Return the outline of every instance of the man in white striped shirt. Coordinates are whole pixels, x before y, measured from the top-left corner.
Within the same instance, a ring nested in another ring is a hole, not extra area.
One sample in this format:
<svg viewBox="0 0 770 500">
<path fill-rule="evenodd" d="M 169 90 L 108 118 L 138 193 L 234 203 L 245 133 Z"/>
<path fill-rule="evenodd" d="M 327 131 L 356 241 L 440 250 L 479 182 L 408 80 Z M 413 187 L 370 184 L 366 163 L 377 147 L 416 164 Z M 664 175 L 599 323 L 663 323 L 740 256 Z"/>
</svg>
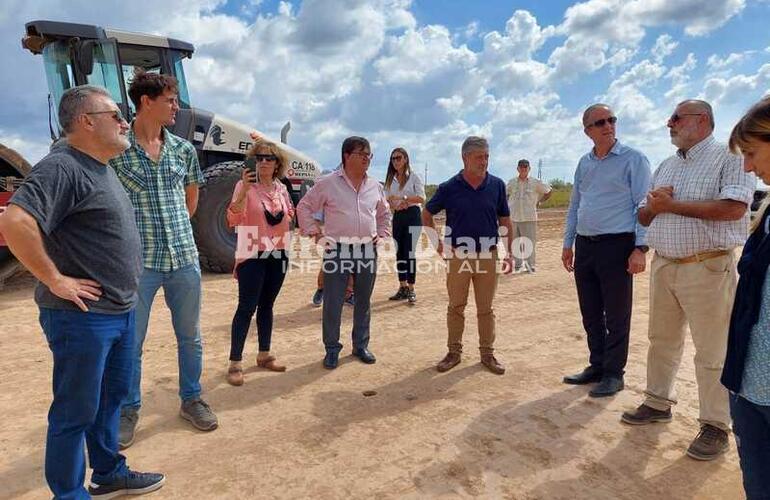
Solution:
<svg viewBox="0 0 770 500">
<path fill-rule="evenodd" d="M 650 294 L 649 341 L 646 399 L 637 409 L 623 414 L 622 422 L 638 425 L 671 421 L 671 408 L 676 402 L 673 386 L 683 351 L 685 330 L 688 325 L 696 350 L 695 364 L 700 406 L 700 431 L 687 450 L 687 455 L 699 460 L 712 460 L 727 451 L 729 424 L 728 393 L 719 381 L 725 357 L 728 326 L 737 282 L 736 267 L 733 249 L 743 244 L 747 236 L 748 216 L 747 207 L 752 200 L 755 184 L 754 175 L 743 172 L 741 159 L 713 138 L 714 121 L 711 106 L 703 100 L 690 100 L 680 103 L 668 121 L 672 143 L 678 147 L 676 154 L 663 161 L 653 176 L 652 188 L 638 214 L 640 223 L 648 227 L 646 243 L 656 251 L 651 265 Z"/>
</svg>

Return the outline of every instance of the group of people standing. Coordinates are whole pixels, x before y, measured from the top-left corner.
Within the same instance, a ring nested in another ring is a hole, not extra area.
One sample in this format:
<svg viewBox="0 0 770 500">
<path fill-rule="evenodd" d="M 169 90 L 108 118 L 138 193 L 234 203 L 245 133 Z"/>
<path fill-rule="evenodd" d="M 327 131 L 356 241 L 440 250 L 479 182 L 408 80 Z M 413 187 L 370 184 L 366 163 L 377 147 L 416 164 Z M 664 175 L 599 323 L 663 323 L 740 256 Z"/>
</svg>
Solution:
<svg viewBox="0 0 770 500">
<path fill-rule="evenodd" d="M 106 90 L 88 85 L 66 90 L 59 104 L 59 121 L 66 136 L 34 168 L 0 217 L 0 227 L 13 253 L 40 281 L 35 293 L 42 327 L 53 355 L 53 396 L 47 433 L 45 475 L 56 498 L 103 498 L 154 491 L 164 485 L 164 474 L 132 472 L 119 451 L 133 444 L 141 406 L 142 347 L 155 294 L 163 287 L 178 347 L 180 415 L 201 431 L 217 429 L 218 418 L 201 396 L 202 347 L 200 330 L 201 276 L 190 221 L 196 209 L 201 172 L 193 145 L 167 131 L 178 109 L 176 80 L 163 74 L 136 74 L 128 91 L 138 113 L 130 127 Z M 701 429 L 686 453 L 700 460 L 711 460 L 726 451 L 731 408 L 747 496 L 762 499 L 770 489 L 770 280 L 764 280 L 770 261 L 770 211 L 759 215 L 736 271 L 733 249 L 744 243 L 754 184 L 753 171 L 770 183 L 770 100 L 761 101 L 735 126 L 728 147 L 713 140 L 714 116 L 707 102 L 692 99 L 679 104 L 667 123 L 678 152 L 663 162 L 653 176 L 645 156 L 615 139 L 616 117 L 609 106 L 595 103 L 583 113 L 583 127 L 595 147 L 579 161 L 565 229 L 562 263 L 574 275 L 590 354 L 588 368 L 563 380 L 571 384 L 597 383 L 590 396 L 610 396 L 623 389 L 630 328 L 633 275 L 645 271 L 648 250 L 655 249 L 651 270 L 648 378 L 645 402 L 622 416 L 623 422 L 639 425 L 672 420 L 673 382 L 682 354 L 686 325 L 695 343 Z M 398 291 L 390 299 L 416 304 L 414 253 L 422 226 L 435 229 L 435 215 L 446 212 L 445 237 L 430 241 L 447 263 L 447 352 L 435 368 L 443 373 L 461 363 L 466 304 L 472 283 L 476 305 L 481 363 L 495 375 L 506 371 L 495 355 L 496 322 L 493 303 L 500 272 L 535 272 L 536 206 L 549 195 L 549 187 L 529 177 L 529 162 L 519 161 L 518 176 L 507 183 L 488 172 L 490 147 L 484 137 L 468 136 L 461 146 L 462 170 L 441 185 L 427 203 L 422 179 L 410 169 L 407 151 L 398 147 L 391 153 L 384 186 L 367 173 L 373 155 L 367 139 L 353 135 L 342 143 L 340 169 L 320 178 L 295 208 L 282 181 L 287 165 L 277 145 L 259 140 L 253 147 L 227 210 L 228 223 L 239 230 L 234 272 L 238 285 L 238 302 L 232 323 L 228 383 L 244 384 L 242 358 L 251 319 L 257 314 L 258 366 L 273 371 L 286 371 L 271 352 L 274 305 L 287 273 L 289 222 L 296 216 L 302 234 L 322 244 L 324 368 L 338 367 L 342 309 L 350 287 L 355 297 L 351 353 L 366 365 L 377 361 L 370 349 L 371 297 L 376 277 L 379 243 L 392 235 L 397 243 Z M 85 474 L 84 439 L 93 473 L 88 489 L 83 486 Z"/>
<path fill-rule="evenodd" d="M 611 396 L 623 389 L 629 341 L 633 275 L 645 271 L 647 251 L 654 250 L 650 274 L 649 342 L 645 399 L 636 409 L 623 413 L 621 421 L 632 426 L 672 421 L 672 407 L 677 401 L 673 386 L 681 360 L 688 326 L 696 350 L 694 359 L 700 404 L 699 429 L 686 454 L 698 460 L 713 460 L 727 451 L 731 417 L 743 472 L 745 490 L 749 499 L 767 498 L 770 480 L 770 289 L 765 278 L 770 261 L 768 213 L 759 213 L 736 270 L 735 249 L 746 242 L 750 207 L 755 189 L 754 171 L 764 182 L 770 182 L 770 98 L 755 105 L 734 127 L 728 146 L 715 141 L 713 108 L 703 100 L 689 100 L 679 103 L 667 122 L 671 141 L 678 149 L 652 173 L 645 155 L 619 142 L 614 135 L 617 118 L 609 106 L 598 103 L 587 108 L 583 116 L 584 131 L 595 145 L 578 163 L 565 229 L 562 262 L 567 272 L 574 272 L 580 308 L 589 349 L 589 364 L 582 372 L 564 377 L 565 384 L 597 384 L 588 395 L 595 397 Z"/>
</svg>

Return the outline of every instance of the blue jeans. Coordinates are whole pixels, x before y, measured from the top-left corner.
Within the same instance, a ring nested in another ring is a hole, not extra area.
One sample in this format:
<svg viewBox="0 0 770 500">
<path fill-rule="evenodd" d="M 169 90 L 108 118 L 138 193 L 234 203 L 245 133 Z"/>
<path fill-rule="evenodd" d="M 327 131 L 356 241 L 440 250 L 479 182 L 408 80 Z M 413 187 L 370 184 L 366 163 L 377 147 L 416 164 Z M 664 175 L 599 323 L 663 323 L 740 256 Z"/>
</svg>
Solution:
<svg viewBox="0 0 770 500">
<path fill-rule="evenodd" d="M 738 395 L 730 393 L 730 408 L 743 477 L 743 483 L 746 495 L 748 500 L 770 500 L 770 406 L 757 405 Z"/>
<path fill-rule="evenodd" d="M 136 323 L 135 354 L 133 373 L 129 393 L 124 403 L 124 407 L 139 409 L 141 405 L 141 381 L 143 344 L 146 336 L 152 303 L 159 288 L 163 287 L 166 304 L 171 312 L 172 322 L 177 342 L 177 347 L 179 378 L 179 395 L 183 402 L 199 398 L 201 393 L 200 378 L 202 370 L 202 349 L 200 327 L 201 287 L 201 274 L 199 264 L 195 263 L 170 272 L 159 272 L 145 268 L 139 282 L 139 300 L 136 310 Z"/>
<path fill-rule="evenodd" d="M 134 311 L 116 315 L 40 308 L 40 322 L 53 355 L 53 401 L 49 411 L 45 458 L 45 477 L 56 499 L 86 499 L 90 497 L 83 486 L 85 474 L 84 438 L 87 445 L 90 465 L 93 470 L 92 481 L 101 484 L 110 483 L 115 477 L 126 473 L 125 457 L 118 453 L 118 428 L 121 402 L 128 392 L 131 374 L 134 343 L 135 321 Z"/>
</svg>

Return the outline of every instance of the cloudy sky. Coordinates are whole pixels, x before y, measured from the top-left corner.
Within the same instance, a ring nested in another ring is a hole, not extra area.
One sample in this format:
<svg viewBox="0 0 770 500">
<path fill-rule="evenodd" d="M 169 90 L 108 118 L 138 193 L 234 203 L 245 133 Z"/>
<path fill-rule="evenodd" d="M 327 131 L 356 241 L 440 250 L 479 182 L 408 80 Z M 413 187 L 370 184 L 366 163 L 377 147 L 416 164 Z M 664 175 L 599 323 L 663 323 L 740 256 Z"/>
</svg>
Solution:
<svg viewBox="0 0 770 500">
<path fill-rule="evenodd" d="M 770 88 L 770 0 L 590 0 L 581 3 L 559 0 L 292 0 L 101 0 L 0 0 L 0 51 L 3 70 L 0 75 L 0 142 L 18 150 L 34 163 L 48 148 L 46 93 L 42 59 L 21 49 L 24 22 L 36 19 L 68 21 L 166 35 L 194 43 L 196 51 L 186 68 L 193 103 L 276 136 L 285 120 L 293 121 L 289 142 L 318 160 L 326 168 L 337 164 L 341 139 L 352 134 L 368 136 L 374 146 L 373 174 L 382 177 L 392 147 L 405 146 L 420 174 L 427 163 L 431 184 L 443 180 L 460 168 L 459 146 L 466 135 L 485 135 L 491 142 L 491 171 L 509 178 L 519 157 L 543 162 L 543 179 L 571 178 L 577 160 L 591 146 L 580 125 L 580 115 L 587 104 L 600 101 L 613 105 L 619 118 L 618 138 L 646 153 L 654 166 L 673 151 L 664 125 L 676 103 L 685 98 L 702 97 L 715 105 L 718 139 L 725 140 L 737 118 Z"/>
</svg>

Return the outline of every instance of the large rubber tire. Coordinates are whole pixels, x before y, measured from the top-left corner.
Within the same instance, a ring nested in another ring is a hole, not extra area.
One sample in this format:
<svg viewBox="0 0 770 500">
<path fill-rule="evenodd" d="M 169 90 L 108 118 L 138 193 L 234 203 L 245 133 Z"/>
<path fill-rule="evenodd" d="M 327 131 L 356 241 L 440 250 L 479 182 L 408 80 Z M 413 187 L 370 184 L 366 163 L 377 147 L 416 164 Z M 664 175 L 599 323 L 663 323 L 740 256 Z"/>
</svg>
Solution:
<svg viewBox="0 0 770 500">
<path fill-rule="evenodd" d="M 30 171 L 32 167 L 21 155 L 12 149 L 0 144 L 0 175 L 5 176 L 14 176 L 22 178 L 26 176 Z M 14 259 L 13 255 L 10 251 L 7 246 L 0 246 L 0 269 L 2 269 Z"/>
<path fill-rule="evenodd" d="M 229 161 L 213 165 L 204 171 L 204 183 L 200 191 L 199 201 L 196 213 L 192 221 L 193 230 L 199 253 L 200 264 L 203 269 L 217 273 L 225 273 L 232 272 L 234 265 L 234 257 L 236 245 L 236 232 L 229 228 L 226 219 L 226 211 L 232 197 L 235 185 L 241 177 L 243 166 L 243 161 Z"/>
</svg>

